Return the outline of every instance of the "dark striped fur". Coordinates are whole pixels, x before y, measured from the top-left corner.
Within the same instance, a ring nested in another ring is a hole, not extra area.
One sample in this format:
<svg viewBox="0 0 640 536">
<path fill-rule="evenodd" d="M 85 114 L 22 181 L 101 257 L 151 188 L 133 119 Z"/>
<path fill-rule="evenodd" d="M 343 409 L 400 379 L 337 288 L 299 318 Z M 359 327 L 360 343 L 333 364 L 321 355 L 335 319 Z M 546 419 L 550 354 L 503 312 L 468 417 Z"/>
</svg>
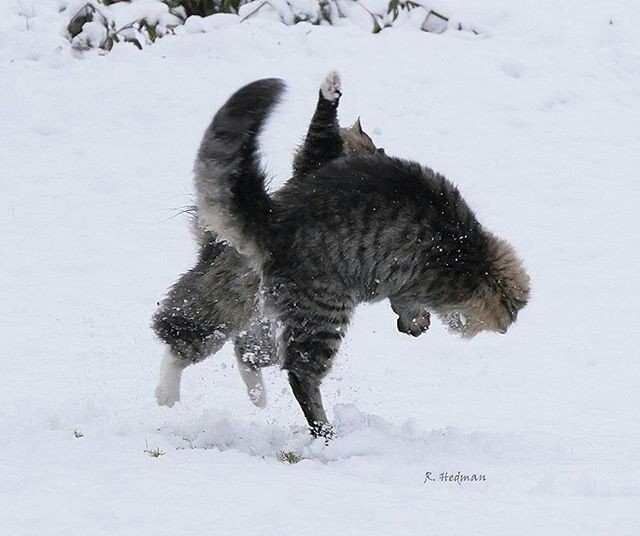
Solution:
<svg viewBox="0 0 640 536">
<path fill-rule="evenodd" d="M 311 171 L 303 179 L 291 181 L 271 197 L 265 192 L 265 175 L 259 170 L 257 158 L 257 137 L 272 106 L 285 88 L 281 80 L 258 80 L 235 93 L 216 116 L 203 139 L 196 169 L 196 186 L 205 223 L 237 247 L 250 253 L 261 272 L 267 310 L 277 319 L 281 335 L 279 342 L 292 389 L 314 434 L 331 434 L 320 396 L 320 381 L 330 368 L 356 304 L 388 298 L 400 318 L 398 328 L 417 336 L 428 327 L 427 307 L 446 318 L 452 328 L 469 337 L 484 329 L 505 332 L 528 300 L 529 278 L 510 245 L 484 230 L 456 188 L 442 176 L 417 163 L 377 154 L 362 156 L 343 156 Z M 239 182 L 235 168 L 219 166 L 220 132 L 225 132 L 225 145 L 231 152 L 242 139 L 242 151 L 223 155 L 224 162 L 235 161 L 243 171 Z M 235 131 L 229 117 L 243 117 L 244 131 Z M 256 99 L 256 93 L 268 98 Z"/>
<path fill-rule="evenodd" d="M 236 356 L 245 380 L 258 373 L 257 368 L 276 362 L 271 322 L 261 313 L 258 297 L 259 277 L 247 258 L 219 239 L 215 232 L 206 229 L 196 209 L 193 218 L 194 232 L 200 247 L 197 264 L 174 284 L 154 315 L 152 325 L 156 334 L 170 349 L 172 355 L 186 364 L 197 363 L 220 349 L 228 339 L 233 340 Z M 295 154 L 293 180 L 300 179 L 307 173 L 346 153 L 376 152 L 376 147 L 360 126 L 359 121 L 352 127 L 340 128 L 337 116 L 340 94 L 340 82 L 336 73 L 330 73 L 323 84 L 305 140 Z M 231 166 L 238 179 L 235 189 L 243 188 L 242 179 L 259 173 L 253 148 L 243 144 L 251 135 L 251 122 L 256 120 L 250 110 L 232 111 L 218 120 L 227 122 L 231 126 L 217 130 L 215 143 L 207 146 L 207 157 L 215 161 L 216 166 Z M 251 98 L 263 108 L 268 108 L 275 103 L 278 91 L 276 87 L 269 92 L 265 85 L 254 88 Z M 261 201 L 249 195 L 247 210 L 259 217 L 263 214 L 259 205 Z M 255 384 L 248 382 L 249 395 L 254 403 L 264 403 L 264 393 L 253 391 Z M 163 400 L 158 396 L 159 403 L 172 406 L 173 400 Z M 244 138 L 235 136 L 237 130 L 246 133 Z M 250 225 L 259 226 L 261 221 L 254 221 Z"/>
</svg>

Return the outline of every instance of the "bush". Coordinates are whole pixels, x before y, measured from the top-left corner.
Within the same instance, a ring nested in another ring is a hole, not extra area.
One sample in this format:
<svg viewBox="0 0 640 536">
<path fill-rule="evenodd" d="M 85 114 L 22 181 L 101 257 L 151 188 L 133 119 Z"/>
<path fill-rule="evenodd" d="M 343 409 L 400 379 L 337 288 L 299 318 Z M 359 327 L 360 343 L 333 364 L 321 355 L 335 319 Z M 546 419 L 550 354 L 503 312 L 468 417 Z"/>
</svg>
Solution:
<svg viewBox="0 0 640 536">
<path fill-rule="evenodd" d="M 151 0 L 137 2 L 129 0 L 90 0 L 72 15 L 67 26 L 68 37 L 76 50 L 97 49 L 108 52 L 116 43 L 128 42 L 141 49 L 166 35 L 174 33 L 175 28 L 184 24 L 187 18 L 192 16 L 205 17 L 221 13 L 242 14 L 241 22 L 255 16 L 266 16 L 280 20 L 285 24 L 295 24 L 303 21 L 313 24 L 334 24 L 340 19 L 363 19 L 373 33 L 377 33 L 403 19 L 417 19 L 412 15 L 417 13 L 421 30 L 440 34 L 448 28 L 449 19 L 413 0 L 356 0 Z"/>
</svg>

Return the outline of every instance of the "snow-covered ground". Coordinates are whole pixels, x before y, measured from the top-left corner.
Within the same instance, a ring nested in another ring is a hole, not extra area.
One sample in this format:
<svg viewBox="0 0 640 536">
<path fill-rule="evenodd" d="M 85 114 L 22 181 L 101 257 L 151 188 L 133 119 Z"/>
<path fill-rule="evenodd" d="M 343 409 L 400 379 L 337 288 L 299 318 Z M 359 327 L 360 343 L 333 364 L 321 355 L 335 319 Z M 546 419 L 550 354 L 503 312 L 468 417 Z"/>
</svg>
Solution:
<svg viewBox="0 0 640 536">
<path fill-rule="evenodd" d="M 640 8 L 635 1 L 438 1 L 434 6 L 481 31 L 428 34 L 407 23 L 372 36 L 357 25 L 289 27 L 257 17 L 240 24 L 235 16 L 217 16 L 187 26 L 142 51 L 122 43 L 105 57 L 90 52 L 79 58 L 70 51 L 56 1 L 9 0 L 0 7 L 0 366 L 0 535 L 382 534 L 637 535 L 640 530 L 640 341 L 636 301 L 640 284 Z M 395 317 L 386 303 L 361 308 L 322 392 L 340 436 L 328 446 L 311 440 L 281 370 L 266 372 L 269 406 L 261 411 L 249 404 L 229 348 L 185 373 L 182 402 L 172 410 L 156 407 L 153 394 L 162 349 L 149 328 L 150 316 L 167 287 L 194 261 L 195 249 L 181 208 L 192 203 L 191 166 L 202 133 L 217 107 L 240 85 L 262 76 L 281 76 L 291 88 L 264 136 L 265 160 L 279 181 L 286 179 L 293 151 L 313 111 L 318 83 L 332 67 L 343 77 L 342 123 L 361 115 L 364 126 L 389 153 L 421 161 L 455 181 L 485 226 L 514 243 L 532 275 L 533 299 L 507 336 L 482 335 L 469 342 L 459 341 L 437 324 L 417 340 L 396 332 Z M 486 475 L 484 482 L 440 482 L 440 472 Z M 277 460 L 282 450 L 303 459 L 294 465 Z"/>
</svg>

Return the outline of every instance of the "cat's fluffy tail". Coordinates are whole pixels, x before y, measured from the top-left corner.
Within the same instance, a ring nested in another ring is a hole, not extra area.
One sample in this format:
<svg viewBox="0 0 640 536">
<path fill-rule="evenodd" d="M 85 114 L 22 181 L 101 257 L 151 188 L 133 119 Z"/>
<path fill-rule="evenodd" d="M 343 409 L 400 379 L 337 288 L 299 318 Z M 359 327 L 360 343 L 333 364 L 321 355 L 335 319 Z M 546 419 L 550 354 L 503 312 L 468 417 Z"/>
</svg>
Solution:
<svg viewBox="0 0 640 536">
<path fill-rule="evenodd" d="M 260 166 L 257 139 L 264 124 L 285 90 L 285 83 L 279 79 L 263 79 L 251 83 L 236 91 L 218 111 L 203 137 L 195 165 L 195 181 L 199 219 L 210 230 L 235 247 L 239 252 L 259 259 L 265 255 L 270 226 L 269 217 L 272 205 L 265 186 L 266 177 Z"/>
</svg>

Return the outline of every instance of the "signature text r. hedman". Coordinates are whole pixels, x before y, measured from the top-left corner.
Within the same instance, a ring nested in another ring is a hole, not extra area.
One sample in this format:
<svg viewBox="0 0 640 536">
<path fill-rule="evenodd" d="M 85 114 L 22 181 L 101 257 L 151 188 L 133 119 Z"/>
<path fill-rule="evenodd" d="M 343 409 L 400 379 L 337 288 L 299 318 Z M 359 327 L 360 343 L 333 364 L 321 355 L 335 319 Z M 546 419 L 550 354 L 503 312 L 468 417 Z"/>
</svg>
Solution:
<svg viewBox="0 0 640 536">
<path fill-rule="evenodd" d="M 425 474 L 424 483 L 431 482 L 451 482 L 460 485 L 469 482 L 487 482 L 486 474 L 464 474 L 459 471 L 456 473 L 450 473 L 445 471 L 435 475 L 433 472 L 426 472 Z"/>
</svg>

